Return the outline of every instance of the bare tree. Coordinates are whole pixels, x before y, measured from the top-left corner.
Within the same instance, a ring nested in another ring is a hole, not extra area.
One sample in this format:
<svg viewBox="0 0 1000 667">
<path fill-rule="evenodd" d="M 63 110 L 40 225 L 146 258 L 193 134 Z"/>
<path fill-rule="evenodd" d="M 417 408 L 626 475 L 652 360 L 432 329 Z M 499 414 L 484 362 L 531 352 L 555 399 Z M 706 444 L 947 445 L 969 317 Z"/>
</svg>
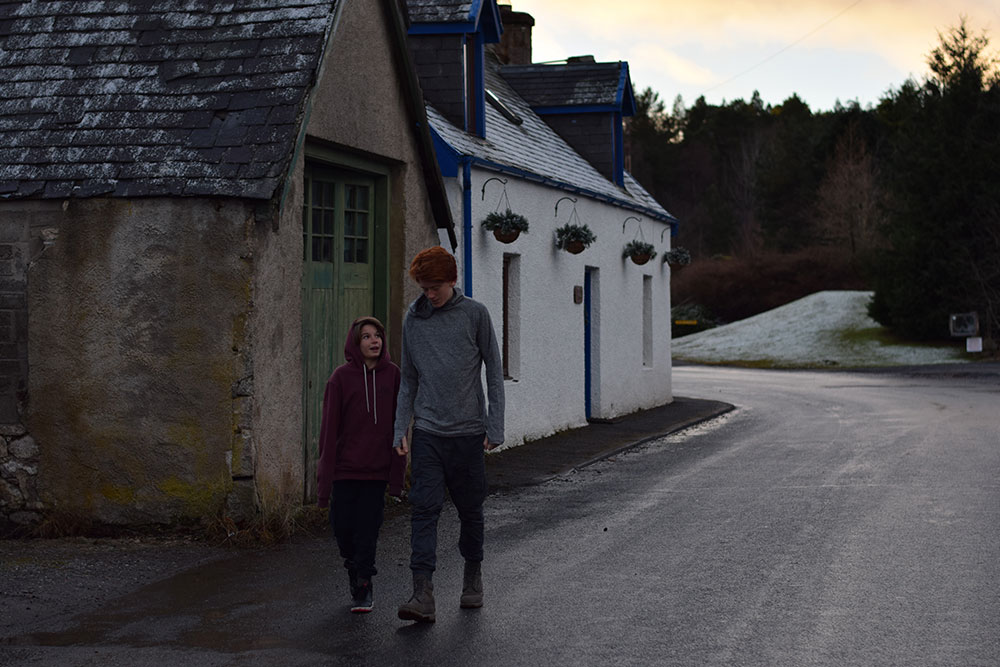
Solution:
<svg viewBox="0 0 1000 667">
<path fill-rule="evenodd" d="M 851 123 L 838 140 L 832 157 L 828 164 L 826 174 L 817 192 L 815 230 L 819 242 L 830 245 L 840 245 L 848 248 L 852 256 L 871 248 L 877 237 L 881 194 L 877 182 L 878 173 L 873 159 L 855 123 Z"/>
<path fill-rule="evenodd" d="M 761 225 L 757 215 L 757 179 L 760 159 L 764 144 L 763 131 L 756 129 L 752 129 L 743 135 L 736 150 L 730 157 L 730 176 L 728 180 L 728 188 L 737 223 L 737 233 L 735 253 L 748 258 L 756 257 L 762 249 L 763 241 Z"/>
</svg>

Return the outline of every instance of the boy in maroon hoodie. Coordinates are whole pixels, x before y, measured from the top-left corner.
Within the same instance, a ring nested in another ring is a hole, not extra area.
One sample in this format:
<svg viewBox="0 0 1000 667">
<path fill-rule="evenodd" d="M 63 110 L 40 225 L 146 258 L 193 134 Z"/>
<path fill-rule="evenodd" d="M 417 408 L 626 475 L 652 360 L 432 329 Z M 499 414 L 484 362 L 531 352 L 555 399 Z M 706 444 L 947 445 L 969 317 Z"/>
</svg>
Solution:
<svg viewBox="0 0 1000 667">
<path fill-rule="evenodd" d="M 372 577 L 376 574 L 375 562 L 376 544 L 383 518 L 384 498 L 387 482 L 390 495 L 398 497 L 402 491 L 405 459 L 393 455 L 392 446 L 397 395 L 400 384 L 400 370 L 390 359 L 384 340 L 384 326 L 375 317 L 361 317 L 354 321 L 348 333 L 344 349 L 346 362 L 335 370 L 326 385 L 319 445 L 317 497 L 319 508 L 330 506 L 330 520 L 340 553 L 348 570 L 353 613 L 371 612 L 373 605 Z"/>
</svg>

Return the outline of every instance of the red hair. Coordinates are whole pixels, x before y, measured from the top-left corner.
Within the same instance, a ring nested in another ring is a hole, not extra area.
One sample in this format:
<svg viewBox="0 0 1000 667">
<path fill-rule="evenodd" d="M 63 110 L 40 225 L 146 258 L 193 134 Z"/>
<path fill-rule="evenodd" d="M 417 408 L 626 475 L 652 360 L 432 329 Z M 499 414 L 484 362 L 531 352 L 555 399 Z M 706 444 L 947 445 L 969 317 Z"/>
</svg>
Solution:
<svg viewBox="0 0 1000 667">
<path fill-rule="evenodd" d="M 418 253 L 412 261 L 409 270 L 409 274 L 414 281 L 421 282 L 435 283 L 439 282 L 452 283 L 457 282 L 457 265 L 454 256 L 440 246 L 433 246 Z"/>
</svg>

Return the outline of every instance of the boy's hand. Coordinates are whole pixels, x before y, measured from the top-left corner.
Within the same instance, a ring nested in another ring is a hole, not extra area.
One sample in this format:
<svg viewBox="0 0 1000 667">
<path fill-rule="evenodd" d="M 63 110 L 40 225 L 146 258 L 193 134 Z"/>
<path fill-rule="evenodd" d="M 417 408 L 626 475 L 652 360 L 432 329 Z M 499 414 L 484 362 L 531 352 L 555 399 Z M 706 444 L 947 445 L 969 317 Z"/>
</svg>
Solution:
<svg viewBox="0 0 1000 667">
<path fill-rule="evenodd" d="M 490 451 L 495 447 L 498 445 L 494 444 L 493 444 L 489 442 L 488 437 L 484 437 L 483 447 L 485 451 Z"/>
<path fill-rule="evenodd" d="M 406 456 L 409 450 L 407 440 L 405 434 L 401 439 L 399 447 L 396 447 L 396 453 L 401 456 Z"/>
</svg>

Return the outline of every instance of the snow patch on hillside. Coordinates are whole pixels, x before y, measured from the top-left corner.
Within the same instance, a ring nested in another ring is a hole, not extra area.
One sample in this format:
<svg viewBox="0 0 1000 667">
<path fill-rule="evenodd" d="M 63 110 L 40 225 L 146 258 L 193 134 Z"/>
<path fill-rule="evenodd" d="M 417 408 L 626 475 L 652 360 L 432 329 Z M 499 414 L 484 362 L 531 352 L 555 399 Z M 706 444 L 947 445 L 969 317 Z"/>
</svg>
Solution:
<svg viewBox="0 0 1000 667">
<path fill-rule="evenodd" d="M 780 367 L 861 367 L 934 364 L 966 362 L 964 343 L 960 338 L 952 345 L 887 344 L 867 335 L 856 335 L 865 330 L 881 330 L 881 326 L 867 315 L 867 306 L 873 294 L 868 291 L 824 291 L 803 298 L 767 312 L 733 323 L 673 340 L 672 355 L 675 360 L 708 363 L 741 362 L 759 362 Z"/>
</svg>

